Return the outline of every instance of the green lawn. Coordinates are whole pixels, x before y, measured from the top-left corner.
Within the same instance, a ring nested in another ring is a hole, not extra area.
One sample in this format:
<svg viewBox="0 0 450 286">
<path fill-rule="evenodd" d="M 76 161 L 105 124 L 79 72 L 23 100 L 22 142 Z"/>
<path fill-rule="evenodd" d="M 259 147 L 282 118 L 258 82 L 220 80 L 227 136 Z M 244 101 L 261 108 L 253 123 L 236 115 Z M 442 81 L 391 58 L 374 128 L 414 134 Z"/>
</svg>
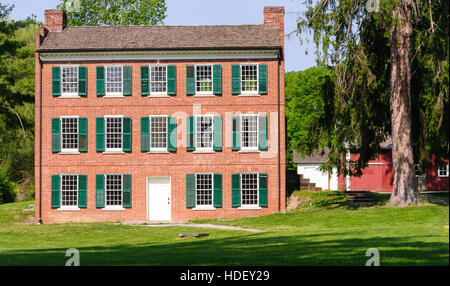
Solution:
<svg viewBox="0 0 450 286">
<path fill-rule="evenodd" d="M 0 205 L 0 265 L 64 265 L 66 260 L 65 251 L 69 248 L 76 248 L 80 250 L 81 265 L 340 265 L 364 266 L 367 259 L 365 253 L 368 248 L 377 248 L 380 252 L 380 265 L 449 265 L 449 206 L 430 204 L 420 207 L 396 208 L 388 207 L 381 204 L 369 207 L 350 207 L 345 205 L 346 198 L 340 192 L 328 193 L 296 193 L 301 203 L 296 210 L 286 213 L 234 220 L 215 220 L 195 221 L 260 229 L 266 232 L 255 233 L 240 231 L 171 227 L 157 228 L 117 225 L 106 223 L 94 223 L 34 225 L 29 223 L 28 213 L 21 211 L 33 202 L 23 202 Z M 202 238 L 177 238 L 180 232 L 202 232 L 208 231 L 210 236 Z"/>
</svg>

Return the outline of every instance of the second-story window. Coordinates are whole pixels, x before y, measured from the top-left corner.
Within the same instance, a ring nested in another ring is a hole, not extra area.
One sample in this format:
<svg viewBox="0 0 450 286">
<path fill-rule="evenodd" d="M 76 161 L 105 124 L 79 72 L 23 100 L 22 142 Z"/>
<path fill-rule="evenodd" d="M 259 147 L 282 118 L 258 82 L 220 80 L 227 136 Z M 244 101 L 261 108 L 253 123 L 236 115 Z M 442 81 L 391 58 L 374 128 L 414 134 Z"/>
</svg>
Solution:
<svg viewBox="0 0 450 286">
<path fill-rule="evenodd" d="M 109 95 L 122 95 L 123 91 L 122 82 L 123 74 L 123 70 L 122 66 L 108 66 L 105 68 L 106 72 L 106 94 Z"/>
<path fill-rule="evenodd" d="M 167 150 L 167 116 L 150 116 L 150 149 L 158 151 L 159 150 Z"/>
<path fill-rule="evenodd" d="M 196 148 L 199 149 L 213 150 L 213 116 L 196 116 L 195 118 L 196 120 L 196 124 L 195 122 L 196 128 L 195 132 L 196 138 Z"/>
<path fill-rule="evenodd" d="M 79 134 L 78 129 L 78 118 L 76 117 L 62 117 L 61 120 L 61 147 L 63 151 L 78 151 L 78 138 Z"/>
<path fill-rule="evenodd" d="M 123 122 L 121 117 L 107 117 L 105 118 L 106 132 L 106 150 L 111 151 L 115 151 L 122 150 L 122 122 Z"/>
<path fill-rule="evenodd" d="M 248 65 L 242 65 L 241 68 L 241 82 L 242 94 L 249 93 L 258 93 L 258 65 L 254 64 Z"/>
<path fill-rule="evenodd" d="M 74 66 L 62 66 L 61 69 L 61 79 L 62 95 L 65 96 L 71 96 L 78 95 L 78 67 Z"/>
<path fill-rule="evenodd" d="M 257 150 L 258 148 L 258 116 L 256 115 L 242 115 L 241 118 L 241 132 L 242 140 L 241 145 L 242 149 L 253 149 Z"/>
<path fill-rule="evenodd" d="M 167 93 L 167 66 L 150 66 L 150 93 L 153 94 L 163 94 Z"/>
<path fill-rule="evenodd" d="M 203 66 L 197 66 L 195 67 L 196 77 L 196 93 L 199 94 L 211 94 L 213 91 L 213 83 L 212 70 L 212 66 L 210 65 L 207 65 Z"/>
</svg>

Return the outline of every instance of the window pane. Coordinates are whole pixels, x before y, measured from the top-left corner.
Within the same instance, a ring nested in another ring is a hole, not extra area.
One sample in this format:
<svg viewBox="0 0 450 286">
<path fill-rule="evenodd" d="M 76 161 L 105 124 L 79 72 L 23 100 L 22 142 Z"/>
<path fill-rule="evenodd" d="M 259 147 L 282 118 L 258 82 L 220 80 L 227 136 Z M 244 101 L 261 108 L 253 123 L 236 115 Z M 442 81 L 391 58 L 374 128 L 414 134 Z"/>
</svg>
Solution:
<svg viewBox="0 0 450 286">
<path fill-rule="evenodd" d="M 213 187 L 212 174 L 197 174 L 196 177 L 196 191 L 197 197 L 196 199 L 197 205 L 212 205 L 213 197 Z"/>
<path fill-rule="evenodd" d="M 241 133 L 242 131 L 242 147 L 245 148 L 257 148 L 257 138 L 258 134 L 257 123 L 257 116 L 242 116 L 241 125 L 242 123 Z"/>
<path fill-rule="evenodd" d="M 78 67 L 61 67 L 62 73 L 62 92 L 63 94 L 68 93 L 78 93 Z"/>
<path fill-rule="evenodd" d="M 150 136 L 151 144 L 150 148 L 164 148 L 164 150 L 167 146 L 167 117 L 151 117 L 150 122 L 150 131 L 151 135 Z"/>
<path fill-rule="evenodd" d="M 241 73 L 242 91 L 249 92 L 253 91 L 257 91 L 258 82 L 257 77 L 257 70 L 258 66 L 256 65 L 242 65 L 241 68 Z"/>
<path fill-rule="evenodd" d="M 150 69 L 151 74 L 150 75 L 151 89 L 151 93 L 165 93 L 166 91 L 167 75 L 167 67 L 165 66 L 151 66 Z"/>
<path fill-rule="evenodd" d="M 62 145 L 62 149 L 78 149 L 78 118 L 61 118 L 61 131 Z"/>
<path fill-rule="evenodd" d="M 77 206 L 78 202 L 77 198 L 78 188 L 78 176 L 76 175 L 62 175 L 61 178 L 61 205 L 64 206 Z"/>
<path fill-rule="evenodd" d="M 106 175 L 106 189 L 105 187 L 106 195 L 106 205 L 109 206 L 118 206 L 122 205 L 122 175 Z"/>
<path fill-rule="evenodd" d="M 197 92 L 212 92 L 212 66 L 196 66 L 196 88 Z"/>
<path fill-rule="evenodd" d="M 106 67 L 106 92 L 109 93 L 122 93 L 122 67 L 120 66 L 115 66 L 113 67 Z"/>
<path fill-rule="evenodd" d="M 258 203 L 258 175 L 256 174 L 248 174 L 242 173 L 241 176 L 242 199 L 242 204 L 245 205 L 257 205 Z"/>
<path fill-rule="evenodd" d="M 105 118 L 106 122 L 106 149 L 122 149 L 122 118 L 107 118 L 109 117 Z"/>
<path fill-rule="evenodd" d="M 212 148 L 213 146 L 213 118 L 209 116 L 199 116 L 197 117 L 196 118 L 196 129 L 195 133 L 196 137 L 196 147 L 199 148 Z"/>
</svg>

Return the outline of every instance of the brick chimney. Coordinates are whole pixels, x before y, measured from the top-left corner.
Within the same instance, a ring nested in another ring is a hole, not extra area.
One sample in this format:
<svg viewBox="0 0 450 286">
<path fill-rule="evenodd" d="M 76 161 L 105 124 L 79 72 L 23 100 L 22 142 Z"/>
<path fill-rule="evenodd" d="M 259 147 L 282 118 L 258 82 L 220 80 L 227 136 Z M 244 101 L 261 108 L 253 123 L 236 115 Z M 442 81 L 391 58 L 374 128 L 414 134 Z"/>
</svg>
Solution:
<svg viewBox="0 0 450 286">
<path fill-rule="evenodd" d="M 276 28 L 280 29 L 280 35 L 284 37 L 284 20 L 285 10 L 283 6 L 267 6 L 265 7 L 264 8 L 264 27 L 267 28 Z"/>
<path fill-rule="evenodd" d="M 45 10 L 45 28 L 50 32 L 62 32 L 66 26 L 67 24 L 67 16 L 65 12 L 61 10 L 53 9 L 51 10 Z"/>
</svg>

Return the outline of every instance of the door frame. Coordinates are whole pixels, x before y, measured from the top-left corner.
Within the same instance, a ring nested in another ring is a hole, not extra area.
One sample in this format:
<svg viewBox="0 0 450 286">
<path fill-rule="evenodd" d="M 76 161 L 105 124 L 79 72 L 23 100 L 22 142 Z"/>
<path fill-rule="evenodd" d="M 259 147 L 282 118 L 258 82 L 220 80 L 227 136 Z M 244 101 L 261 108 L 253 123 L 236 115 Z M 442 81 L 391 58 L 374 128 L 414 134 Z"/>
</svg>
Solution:
<svg viewBox="0 0 450 286">
<path fill-rule="evenodd" d="M 146 220 L 151 222 L 150 217 L 150 209 L 149 205 L 150 201 L 149 202 L 150 188 L 150 180 L 153 179 L 167 179 L 168 177 L 169 185 L 169 197 L 170 201 L 169 214 L 170 217 L 168 221 L 172 221 L 172 183 L 171 176 L 147 176 L 146 179 Z M 153 220 L 156 221 L 158 220 Z"/>
</svg>

